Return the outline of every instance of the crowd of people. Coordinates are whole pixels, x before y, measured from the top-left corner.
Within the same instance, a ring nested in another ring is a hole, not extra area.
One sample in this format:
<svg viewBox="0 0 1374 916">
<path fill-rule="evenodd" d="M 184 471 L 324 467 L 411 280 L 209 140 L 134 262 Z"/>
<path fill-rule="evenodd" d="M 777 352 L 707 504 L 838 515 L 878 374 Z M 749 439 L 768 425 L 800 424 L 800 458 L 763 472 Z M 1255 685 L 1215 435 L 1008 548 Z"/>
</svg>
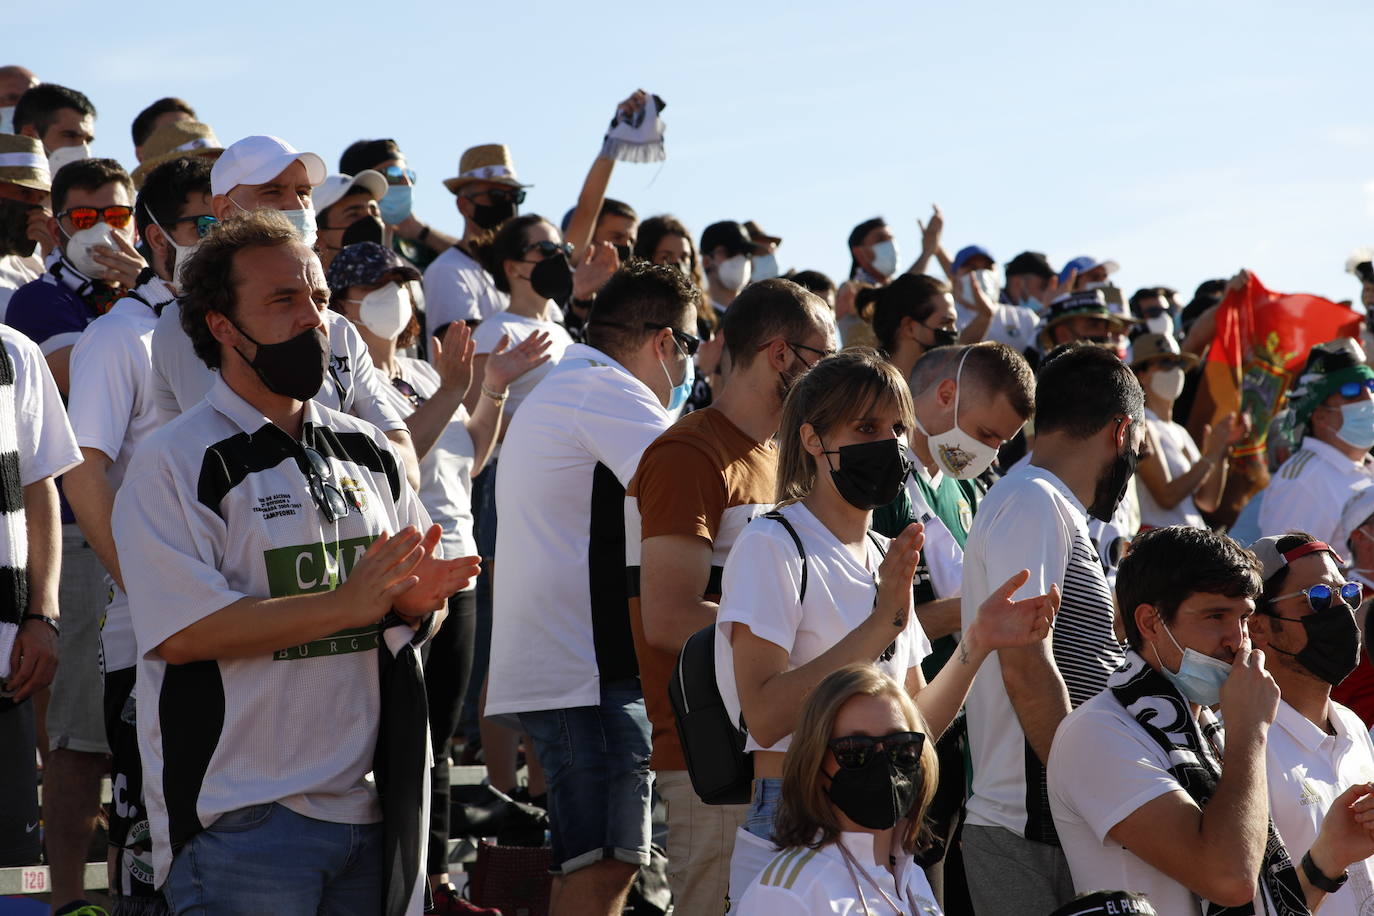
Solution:
<svg viewBox="0 0 1374 916">
<path fill-rule="evenodd" d="M 1227 310 L 1251 281 L 1247 273 L 1203 283 L 1188 304 L 1164 285 L 1122 294 L 1113 260 L 1077 256 L 1058 269 L 1032 249 L 1005 262 L 975 243 L 948 254 L 939 208 L 920 227 L 920 255 L 902 262 L 895 229 L 874 217 L 849 232 L 850 275 L 779 269 L 781 239 L 749 219 L 689 227 L 605 196 L 616 164 L 663 158 L 662 99 L 639 90 L 619 104 L 572 208 L 561 217 L 521 212 L 525 189 L 506 145 L 472 146 L 447 180 L 462 228 L 452 236 L 413 211 L 416 176 L 396 139 L 361 139 L 328 162 L 273 135 L 222 142 L 185 100 L 157 99 L 132 122 L 137 167 L 90 155 L 98 111 L 84 93 L 0 66 L 0 542 L 0 865 L 49 864 L 54 914 L 102 916 L 82 880 L 97 822 L 107 823 L 112 913 L 495 913 L 463 897 L 450 875 L 450 760 L 480 760 L 503 804 L 547 811 L 552 914 L 621 914 L 635 876 L 654 862 L 654 802 L 666 808 L 666 869 L 676 913 L 1028 914 L 1368 913 L 1374 906 L 1374 666 L 1362 645 L 1374 568 L 1374 374 L 1362 330 L 1312 346 L 1285 385 L 1291 448 L 1272 452 L 1272 481 L 1251 498 L 1229 499 L 1259 418 L 1249 401 L 1197 418 Z M 1351 328 L 1374 310 L 1374 262 L 1356 259 Z"/>
</svg>

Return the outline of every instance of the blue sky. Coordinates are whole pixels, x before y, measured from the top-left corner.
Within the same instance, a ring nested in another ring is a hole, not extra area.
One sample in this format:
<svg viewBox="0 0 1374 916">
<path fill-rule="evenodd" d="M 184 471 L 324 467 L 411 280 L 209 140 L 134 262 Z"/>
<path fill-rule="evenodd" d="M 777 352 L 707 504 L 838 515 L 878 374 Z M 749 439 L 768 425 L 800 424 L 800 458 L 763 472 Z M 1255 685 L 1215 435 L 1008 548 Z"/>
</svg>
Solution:
<svg viewBox="0 0 1374 916">
<path fill-rule="evenodd" d="M 455 233 L 461 226 L 441 179 L 455 174 L 458 155 L 470 144 L 504 141 L 531 190 L 524 209 L 557 218 L 572 204 L 616 102 L 640 86 L 667 99 L 668 161 L 661 165 L 619 165 L 610 191 L 645 215 L 672 211 L 697 233 L 715 219 L 753 219 L 784 239 L 779 262 L 842 277 L 849 267 L 845 238 L 855 223 L 880 213 L 893 225 L 904 261 L 918 253 L 917 225 L 935 201 L 945 210 L 947 249 L 978 241 L 1003 261 L 1027 247 L 1045 251 L 1056 266 L 1079 253 L 1120 260 L 1122 287 L 1169 284 L 1190 293 L 1197 282 L 1247 265 L 1272 289 L 1357 299 L 1358 285 L 1342 268 L 1351 249 L 1374 242 L 1374 110 L 1369 51 L 1374 5 L 1347 0 L 1302 5 L 1264 2 L 907 3 L 867 2 L 616 4 L 421 2 L 388 5 L 355 3 L 105 4 L 51 1 L 8 8 L 6 32 L 40 39 L 7 43 L 6 59 L 88 93 L 100 111 L 95 152 L 135 164 L 127 126 L 140 108 L 164 94 L 187 98 L 226 143 L 249 133 L 274 133 L 336 165 L 342 148 L 357 138 L 395 136 L 419 175 L 415 209 L 421 218 Z M 60 34 L 55 22 L 82 23 Z"/>
</svg>

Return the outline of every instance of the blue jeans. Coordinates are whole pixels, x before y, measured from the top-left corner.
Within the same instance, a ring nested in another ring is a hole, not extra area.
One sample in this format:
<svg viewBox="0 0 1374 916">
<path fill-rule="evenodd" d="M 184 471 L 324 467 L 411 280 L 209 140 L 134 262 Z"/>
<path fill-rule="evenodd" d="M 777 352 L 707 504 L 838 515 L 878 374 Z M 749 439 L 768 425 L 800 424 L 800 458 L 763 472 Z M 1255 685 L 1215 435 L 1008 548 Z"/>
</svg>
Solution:
<svg viewBox="0 0 1374 916">
<path fill-rule="evenodd" d="M 269 803 L 231 811 L 188 841 L 176 854 L 163 890 L 172 913 L 200 916 L 256 916 L 269 912 L 278 916 L 375 916 L 382 908 L 383 856 L 381 823 L 361 825 L 326 822 L 302 816 L 279 804 Z"/>
<path fill-rule="evenodd" d="M 650 727 L 638 678 L 602 684 L 600 705 L 521 713 L 521 724 L 530 737 L 546 775 L 551 832 L 551 873 L 567 874 L 606 858 L 637 865 L 649 864 L 651 833 Z"/>
<path fill-rule="evenodd" d="M 782 779 L 761 777 L 755 779 L 753 785 L 753 797 L 748 809 L 743 827 L 749 833 L 761 839 L 771 841 L 773 836 L 773 822 L 780 800 Z"/>
</svg>

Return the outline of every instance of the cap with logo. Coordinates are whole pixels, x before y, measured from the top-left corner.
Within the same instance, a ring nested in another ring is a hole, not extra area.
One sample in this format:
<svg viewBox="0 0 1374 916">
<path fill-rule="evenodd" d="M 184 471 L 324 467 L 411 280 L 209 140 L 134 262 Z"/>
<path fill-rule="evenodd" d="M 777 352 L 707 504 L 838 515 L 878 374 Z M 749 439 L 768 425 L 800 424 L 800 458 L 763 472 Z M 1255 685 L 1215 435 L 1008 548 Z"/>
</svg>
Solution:
<svg viewBox="0 0 1374 916">
<path fill-rule="evenodd" d="M 0 134 L 0 182 L 13 184 L 33 190 L 47 192 L 51 190 L 51 176 L 41 142 L 37 139 L 15 134 Z"/>
<path fill-rule="evenodd" d="M 702 254 L 712 254 L 717 247 L 725 247 L 730 255 L 745 254 L 752 255 L 755 251 L 755 244 L 739 222 L 726 220 L 714 223 L 706 227 L 701 237 L 700 250 Z"/>
<path fill-rule="evenodd" d="M 280 138 L 266 135 L 255 135 L 241 139 L 227 147 L 214 164 L 211 174 L 211 192 L 215 196 L 227 194 L 236 187 L 265 184 L 278 176 L 294 162 L 299 161 L 305 166 L 308 181 L 312 187 L 322 184 L 327 176 L 327 168 L 323 160 L 315 153 L 299 151 Z"/>
<path fill-rule="evenodd" d="M 373 241 L 354 243 L 342 249 L 330 264 L 326 274 L 327 285 L 333 293 L 340 293 L 352 286 L 366 286 L 376 284 L 389 274 L 396 273 L 404 280 L 421 280 L 421 275 L 417 270 L 393 251 Z"/>
<path fill-rule="evenodd" d="M 1026 251 L 1019 254 L 1006 264 L 1005 271 L 1007 277 L 1026 274 L 1038 276 L 1047 280 L 1056 276 L 1056 272 L 1051 267 L 1045 254 L 1033 251 Z"/>
<path fill-rule="evenodd" d="M 1181 359 L 1188 370 L 1196 367 L 1200 361 L 1196 355 L 1182 352 L 1176 339 L 1171 335 L 1147 333 L 1132 339 L 1131 368 L 1140 368 L 1155 360 L 1168 358 Z"/>
<path fill-rule="evenodd" d="M 485 181 L 508 185 L 517 188 L 532 187 L 519 181 L 508 148 L 500 144 L 486 144 L 470 148 L 463 153 L 460 159 L 457 176 L 443 180 L 445 187 L 456 195 L 464 185 L 476 181 Z"/>
<path fill-rule="evenodd" d="M 312 202 L 317 215 L 343 198 L 355 187 L 359 187 L 369 193 L 374 200 L 379 200 L 387 193 L 388 183 L 384 175 L 374 170 L 366 169 L 353 176 L 339 173 L 330 175 L 312 191 Z"/>
<path fill-rule="evenodd" d="M 1059 298 L 1051 303 L 1042 322 L 1040 331 L 1042 335 L 1055 325 L 1072 318 L 1083 317 L 1106 319 L 1114 325 L 1117 331 L 1123 331 L 1127 326 L 1140 323 L 1137 319 L 1122 315 L 1111 311 L 1100 288 L 1076 292 Z"/>
<path fill-rule="evenodd" d="M 952 269 L 956 271 L 960 270 L 965 264 L 974 257 L 979 256 L 983 257 L 995 264 L 996 260 L 987 249 L 979 245 L 969 245 L 959 250 L 954 257 L 952 264 Z"/>
<path fill-rule="evenodd" d="M 139 190 L 150 173 L 161 164 L 179 158 L 192 156 L 216 159 L 223 153 L 223 147 L 211 128 L 199 121 L 183 120 L 167 124 L 157 129 L 143 145 L 144 158 L 131 174 L 134 187 Z"/>
<path fill-rule="evenodd" d="M 1113 260 L 1100 260 L 1091 256 L 1078 256 L 1066 263 L 1060 272 L 1059 279 L 1061 283 L 1067 282 L 1070 273 L 1076 271 L 1079 277 L 1100 267 L 1105 268 L 1108 275 L 1117 272 L 1120 264 Z"/>
</svg>

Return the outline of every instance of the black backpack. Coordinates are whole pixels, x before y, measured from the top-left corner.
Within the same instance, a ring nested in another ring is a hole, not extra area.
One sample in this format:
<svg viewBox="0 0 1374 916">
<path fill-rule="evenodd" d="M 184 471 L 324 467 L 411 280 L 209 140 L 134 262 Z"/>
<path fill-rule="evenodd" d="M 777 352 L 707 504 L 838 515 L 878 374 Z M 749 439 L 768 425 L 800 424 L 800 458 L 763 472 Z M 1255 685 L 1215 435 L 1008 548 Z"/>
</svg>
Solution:
<svg viewBox="0 0 1374 916">
<path fill-rule="evenodd" d="M 688 772 L 694 791 L 705 804 L 744 804 L 750 801 L 753 775 L 752 754 L 745 751 L 747 730 L 742 713 L 738 723 L 732 722 L 717 685 L 714 649 L 715 624 L 695 632 L 684 644 L 669 683 L 669 697 Z M 802 563 L 799 601 L 805 598 L 808 577 L 806 555 L 800 539 L 790 522 L 776 510 L 761 516 L 780 523 L 795 543 Z"/>
</svg>

